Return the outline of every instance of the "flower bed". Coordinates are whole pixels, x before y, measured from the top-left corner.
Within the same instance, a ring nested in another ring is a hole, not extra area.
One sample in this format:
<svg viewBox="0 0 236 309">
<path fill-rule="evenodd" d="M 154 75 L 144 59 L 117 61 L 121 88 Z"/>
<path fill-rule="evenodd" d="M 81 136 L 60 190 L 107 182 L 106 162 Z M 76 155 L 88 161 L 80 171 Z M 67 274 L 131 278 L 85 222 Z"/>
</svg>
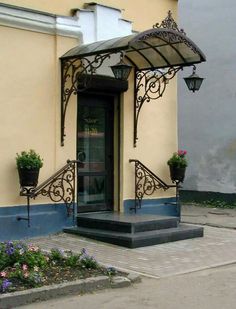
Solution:
<svg viewBox="0 0 236 309">
<path fill-rule="evenodd" d="M 48 253 L 44 253 L 39 247 L 32 245 L 28 245 L 22 242 L 9 242 L 0 242 L 0 294 L 10 292 L 19 291 L 35 287 L 39 287 L 45 285 L 49 285 L 54 283 L 58 283 L 102 275 L 112 276 L 116 274 L 116 270 L 112 267 L 108 268 L 101 267 L 94 258 L 87 253 L 83 248 L 79 254 L 75 254 L 70 251 L 65 251 L 58 249 L 53 249 Z"/>
</svg>

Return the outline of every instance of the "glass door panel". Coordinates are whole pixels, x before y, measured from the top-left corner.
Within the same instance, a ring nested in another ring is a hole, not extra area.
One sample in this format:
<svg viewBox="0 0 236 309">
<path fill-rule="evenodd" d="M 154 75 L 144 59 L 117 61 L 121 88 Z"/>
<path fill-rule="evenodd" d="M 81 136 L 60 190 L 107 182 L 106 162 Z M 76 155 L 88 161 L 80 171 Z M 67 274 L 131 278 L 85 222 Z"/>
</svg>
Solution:
<svg viewBox="0 0 236 309">
<path fill-rule="evenodd" d="M 78 165 L 78 212 L 89 211 L 93 211 L 110 209 L 112 207 L 113 183 L 113 161 L 112 163 L 113 155 L 113 101 L 111 98 L 88 95 L 79 95 L 78 114 L 77 154 L 77 158 L 80 162 Z"/>
<path fill-rule="evenodd" d="M 100 107 L 94 107 L 92 108 L 88 106 L 81 106 L 80 109 L 78 124 L 78 159 L 84 163 L 80 166 L 80 171 L 89 172 L 95 172 L 104 171 L 105 167 L 105 109 Z"/>
</svg>

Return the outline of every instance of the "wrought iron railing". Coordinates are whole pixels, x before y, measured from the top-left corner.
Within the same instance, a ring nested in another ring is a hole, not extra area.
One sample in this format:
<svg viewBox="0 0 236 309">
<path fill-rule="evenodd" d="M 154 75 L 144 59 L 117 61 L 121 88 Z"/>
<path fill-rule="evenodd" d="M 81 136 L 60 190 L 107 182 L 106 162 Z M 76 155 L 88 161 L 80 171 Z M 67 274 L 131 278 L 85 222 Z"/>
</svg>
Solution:
<svg viewBox="0 0 236 309">
<path fill-rule="evenodd" d="M 26 196 L 27 200 L 27 217 L 17 217 L 17 220 L 28 220 L 28 225 L 30 228 L 30 200 L 35 198 L 40 195 L 51 198 L 49 199 L 56 203 L 63 202 L 66 207 L 68 216 L 72 215 L 74 221 L 75 213 L 75 207 L 76 201 L 75 202 L 76 193 L 75 195 L 76 185 L 76 181 L 75 183 L 76 175 L 76 166 L 79 161 L 73 160 L 68 160 L 66 165 L 59 170 L 45 181 L 36 187 L 21 187 L 20 196 Z"/>
<path fill-rule="evenodd" d="M 175 188 L 176 190 L 176 201 L 175 203 L 178 209 L 179 216 L 180 218 L 179 190 L 180 186 L 179 182 L 175 182 L 175 184 L 167 184 L 160 178 L 156 175 L 142 163 L 138 160 L 134 159 L 130 159 L 129 162 L 131 163 L 135 163 L 135 201 L 134 206 L 131 207 L 130 210 L 134 210 L 136 214 L 138 208 L 139 209 L 140 209 L 142 205 L 142 200 L 145 194 L 146 195 L 151 195 L 157 190 L 163 189 L 165 191 L 171 188 Z"/>
</svg>

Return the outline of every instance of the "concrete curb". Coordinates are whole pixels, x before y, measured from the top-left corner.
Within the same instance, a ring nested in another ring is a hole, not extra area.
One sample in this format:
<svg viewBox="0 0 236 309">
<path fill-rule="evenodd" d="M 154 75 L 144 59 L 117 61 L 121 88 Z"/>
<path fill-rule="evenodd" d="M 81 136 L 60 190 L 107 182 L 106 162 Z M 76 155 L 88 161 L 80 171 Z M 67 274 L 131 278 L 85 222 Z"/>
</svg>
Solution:
<svg viewBox="0 0 236 309">
<path fill-rule="evenodd" d="M 131 281 L 128 278 L 120 276 L 116 276 L 118 277 L 114 277 L 111 283 L 111 287 L 114 288 L 120 288 L 127 287 L 131 285 Z"/>
<path fill-rule="evenodd" d="M 49 286 L 45 286 L 22 291 L 5 294 L 0 296 L 0 309 L 8 309 L 13 308 L 31 303 L 38 301 L 44 301 L 49 299 L 72 294 L 79 294 L 90 293 L 96 290 L 99 290 L 114 287 L 114 286 L 119 287 L 129 286 L 132 282 L 123 276 L 126 285 L 118 284 L 117 285 L 111 282 L 109 276 L 100 276 L 96 277 L 90 278 L 57 284 Z M 129 282 L 128 284 L 127 279 Z"/>
</svg>

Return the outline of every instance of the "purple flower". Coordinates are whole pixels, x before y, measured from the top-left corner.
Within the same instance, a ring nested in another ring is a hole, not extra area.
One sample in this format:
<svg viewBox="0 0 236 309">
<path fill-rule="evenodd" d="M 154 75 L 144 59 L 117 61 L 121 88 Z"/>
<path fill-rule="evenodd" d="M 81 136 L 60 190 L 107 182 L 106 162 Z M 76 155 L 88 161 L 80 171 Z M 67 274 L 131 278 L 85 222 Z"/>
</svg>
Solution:
<svg viewBox="0 0 236 309">
<path fill-rule="evenodd" d="M 6 251 L 5 251 L 7 255 L 12 255 L 14 252 L 14 248 L 12 247 L 8 248 L 10 247 L 6 248 Z"/>
<path fill-rule="evenodd" d="M 87 252 L 85 248 L 82 248 L 81 251 L 82 256 L 83 255 L 87 255 Z"/>
<path fill-rule="evenodd" d="M 19 249 L 23 249 L 23 245 L 21 243 L 17 243 L 19 244 L 16 244 L 16 248 Z"/>
<path fill-rule="evenodd" d="M 13 246 L 13 242 L 12 241 L 8 241 L 6 242 L 7 246 Z"/>
<path fill-rule="evenodd" d="M 12 284 L 8 279 L 4 279 L 1 286 L 1 290 L 2 292 L 6 292 L 7 290 Z"/>
</svg>

